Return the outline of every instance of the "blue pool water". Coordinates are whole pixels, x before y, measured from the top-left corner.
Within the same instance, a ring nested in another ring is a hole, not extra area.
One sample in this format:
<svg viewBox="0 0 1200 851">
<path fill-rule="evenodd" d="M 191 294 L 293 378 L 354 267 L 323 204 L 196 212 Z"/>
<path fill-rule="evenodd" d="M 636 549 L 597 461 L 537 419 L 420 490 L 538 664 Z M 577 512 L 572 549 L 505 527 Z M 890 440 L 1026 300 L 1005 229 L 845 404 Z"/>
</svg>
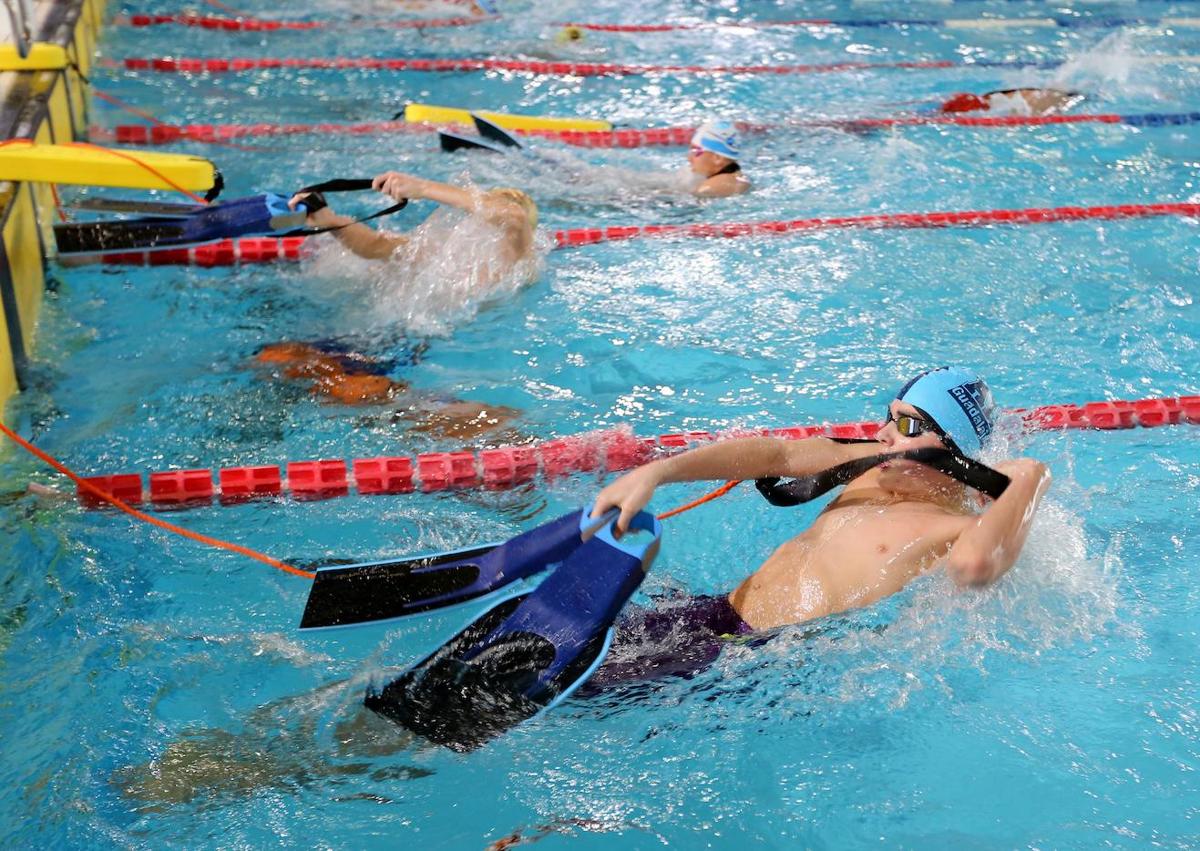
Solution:
<svg viewBox="0 0 1200 851">
<path fill-rule="evenodd" d="M 468 616 L 460 610 L 373 632 L 312 639 L 296 631 L 308 583 L 108 513 L 17 495 L 4 503 L 0 592 L 1 837 L 7 847 L 364 847 L 412 839 L 429 848 L 480 848 L 517 832 L 546 848 L 1193 847 L 1200 843 L 1200 666 L 1197 662 L 1200 430 L 1184 426 L 1135 431 L 1008 434 L 998 453 L 1044 460 L 1056 477 L 1019 563 L 994 589 L 963 594 L 937 571 L 884 603 L 758 647 L 734 646 L 704 674 L 632 694 L 575 701 L 467 756 L 420 745 L 358 707 L 367 683 L 420 657 Z M 432 397 L 475 400 L 521 412 L 499 440 L 542 439 L 628 424 L 638 433 L 871 419 L 909 373 L 951 360 L 978 366 L 1005 407 L 1197 393 L 1200 277 L 1195 221 L 1169 218 L 1008 228 L 816 233 L 761 240 L 638 241 L 551 252 L 537 283 L 488 304 L 457 304 L 440 327 L 403 270 L 368 270 L 325 248 L 301 266 L 58 270 L 39 328 L 34 384 L 10 409 L 36 443 L 86 474 L 456 450 L 389 406 L 347 408 L 314 399 L 304 382 L 273 381 L 248 363 L 262 344 L 349 335 L 366 354 L 403 361 L 425 340 L 418 362 L 391 373 Z M 893 115 L 956 91 L 1054 83 L 1093 93 L 1082 112 L 1191 112 L 1200 102 L 1195 66 L 1137 63 L 1131 56 L 1200 53 L 1200 30 L 1154 28 L 1026 30 L 884 28 L 590 35 L 576 45 L 554 43 L 552 22 L 842 18 L 1028 16 L 1158 17 L 1190 14 L 1192 3 L 668 3 L 642 8 L 606 1 L 504 7 L 504 20 L 459 30 L 223 34 L 179 28 L 110 28 L 101 44 L 106 56 L 523 56 L 640 63 L 773 63 L 940 59 L 1074 61 L 1064 70 L 881 71 L 808 76 L 555 79 L 522 75 L 299 72 L 187 77 L 98 70 L 96 85 L 174 124 L 384 120 L 410 101 L 601 117 L 635 126 L 693 123 L 710 112 L 766 123 L 825 116 Z M 526 186 L 540 203 L 543 227 L 794 218 L 813 215 L 1198 200 L 1197 128 L 1073 125 L 1014 129 L 915 128 L 875 134 L 781 131 L 745 140 L 754 193 L 703 204 L 662 192 L 682 150 L 587 151 L 542 145 L 546 159 L 443 156 L 430 136 L 257 138 L 243 148 L 178 145 L 218 161 L 234 196 L 398 168 L 437 178 Z M 377 558 L 501 539 L 588 501 L 601 480 L 580 476 L 514 491 L 254 503 L 189 510 L 169 518 L 296 563 Z M 727 591 L 818 510 L 772 510 L 746 487 L 667 523 L 664 550 L 641 594 Z M 10 453 L 0 470 L 5 492 L 62 481 L 30 458 Z M 665 510 L 704 492 L 703 484 L 661 490 L 654 507 Z M 239 7 L 261 17 L 302 12 L 249 0 Z M 98 103 L 94 119 L 104 127 L 133 120 Z M 312 19 L 348 16 L 346 3 L 308 8 Z M 410 228 L 433 208 L 415 202 L 396 221 Z"/>
</svg>

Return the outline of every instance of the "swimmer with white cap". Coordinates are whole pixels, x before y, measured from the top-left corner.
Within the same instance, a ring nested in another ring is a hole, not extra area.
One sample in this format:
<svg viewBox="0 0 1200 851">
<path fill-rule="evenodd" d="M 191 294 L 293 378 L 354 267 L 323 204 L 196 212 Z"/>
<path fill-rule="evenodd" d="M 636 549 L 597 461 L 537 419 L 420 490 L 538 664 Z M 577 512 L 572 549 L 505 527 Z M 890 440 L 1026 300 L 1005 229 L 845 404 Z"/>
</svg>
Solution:
<svg viewBox="0 0 1200 851">
<path fill-rule="evenodd" d="M 741 194 L 749 190 L 752 185 L 739 166 L 740 147 L 737 130 L 732 123 L 720 120 L 710 120 L 697 129 L 690 142 L 688 161 L 695 185 L 691 192 L 700 197 L 725 197 Z"/>
<path fill-rule="evenodd" d="M 620 509 L 618 528 L 624 530 L 635 513 L 647 505 L 659 485 L 673 481 L 758 479 L 760 491 L 775 505 L 794 505 L 841 484 L 844 488 L 800 535 L 785 543 L 723 600 L 722 631 L 736 633 L 795 624 L 869 605 L 902 589 L 908 582 L 940 565 L 958 586 L 984 587 L 1001 578 L 1017 560 L 1050 477 L 1045 465 L 1028 457 L 1002 461 L 990 469 L 974 460 L 992 437 L 994 409 L 988 386 L 971 369 L 943 366 L 916 376 L 889 402 L 886 419 L 873 439 L 848 441 L 819 436 L 800 440 L 761 437 L 726 440 L 646 464 L 614 481 L 599 494 L 593 512 Z M 809 496 L 797 497 L 793 486 L 807 487 Z M 795 483 L 780 485 L 778 477 L 795 477 Z M 794 499 L 777 499 L 779 489 Z"/>
</svg>

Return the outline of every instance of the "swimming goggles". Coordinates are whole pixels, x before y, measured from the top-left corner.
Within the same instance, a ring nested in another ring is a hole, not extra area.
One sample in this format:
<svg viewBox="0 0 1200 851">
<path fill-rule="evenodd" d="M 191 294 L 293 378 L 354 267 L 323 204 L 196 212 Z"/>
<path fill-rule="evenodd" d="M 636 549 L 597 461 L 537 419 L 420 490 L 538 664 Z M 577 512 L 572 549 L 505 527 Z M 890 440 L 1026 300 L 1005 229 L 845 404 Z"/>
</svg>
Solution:
<svg viewBox="0 0 1200 851">
<path fill-rule="evenodd" d="M 927 432 L 932 432 L 944 441 L 948 440 L 947 435 L 938 425 L 931 420 L 906 414 L 894 416 L 889 408 L 884 426 L 891 422 L 895 422 L 898 432 L 905 437 L 915 437 Z"/>
</svg>

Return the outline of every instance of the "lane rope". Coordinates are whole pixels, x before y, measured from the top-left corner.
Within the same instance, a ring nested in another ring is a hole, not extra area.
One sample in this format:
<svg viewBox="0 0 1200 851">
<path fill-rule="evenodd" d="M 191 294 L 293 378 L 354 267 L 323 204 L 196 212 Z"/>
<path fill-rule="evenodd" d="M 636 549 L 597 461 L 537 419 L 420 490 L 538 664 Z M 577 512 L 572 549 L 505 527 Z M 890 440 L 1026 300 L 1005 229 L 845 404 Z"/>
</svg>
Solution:
<svg viewBox="0 0 1200 851">
<path fill-rule="evenodd" d="M 677 225 L 621 226 L 559 230 L 555 233 L 556 249 L 640 238 L 727 238 L 752 237 L 834 229 L 871 229 L 969 227 L 993 225 L 1025 225 L 1067 221 L 1104 220 L 1173 216 L 1194 218 L 1200 216 L 1200 203 L 1161 203 L 1095 206 L 911 213 L 806 218 L 786 221 Z"/>
<path fill-rule="evenodd" d="M 831 63 L 791 65 L 643 65 L 510 59 L 506 58 L 451 58 L 429 59 L 351 57 L 331 58 L 301 57 L 266 58 L 180 58 L 164 57 L 142 58 L 131 57 L 121 61 L 125 70 L 192 74 L 215 73 L 239 73 L 260 70 L 296 69 L 409 71 L 444 73 L 479 71 L 521 72 L 551 76 L 631 76 L 661 74 L 678 75 L 792 75 L 904 69 L 908 70 L 965 69 L 1032 69 L 1053 70 L 1066 65 L 1068 61 L 945 60 L 877 62 L 847 61 Z M 1200 64 L 1200 56 L 1188 55 L 1125 56 L 1130 63 L 1155 64 Z"/>
<path fill-rule="evenodd" d="M 767 133 L 780 130 L 829 129 L 853 131 L 931 125 L 983 128 L 1003 128 L 1076 124 L 1121 124 L 1136 127 L 1175 126 L 1200 122 L 1200 112 L 1182 113 L 1151 113 L 1126 115 L 1102 113 L 1032 116 L 945 115 L 937 114 L 909 116 L 798 120 L 777 124 L 737 124 L 742 133 Z M 379 135 L 398 134 L 427 135 L 436 132 L 438 125 L 392 121 L 348 123 L 282 124 L 208 124 L 168 125 L 148 115 L 154 126 L 116 125 L 110 130 L 95 127 L 90 131 L 96 139 L 102 137 L 122 144 L 161 145 L 185 140 L 221 144 L 237 138 L 312 134 L 329 135 Z M 657 128 L 624 128 L 607 131 L 553 130 L 514 130 L 518 135 L 546 139 L 584 148 L 634 148 L 656 146 L 686 147 L 695 131 L 693 126 L 673 126 Z"/>
<path fill-rule="evenodd" d="M 175 507 L 288 496 L 305 501 L 357 494 L 361 496 L 474 489 L 505 490 L 540 479 L 551 481 L 574 474 L 625 471 L 662 455 L 731 437 L 764 436 L 798 439 L 816 436 L 872 439 L 882 426 L 877 420 L 769 429 L 736 430 L 725 433 L 694 431 L 640 437 L 623 428 L 557 438 L 534 445 L 500 447 L 488 450 L 427 453 L 405 456 L 297 461 L 274 465 L 150 472 L 148 492 L 141 473 L 125 473 L 86 477 L 89 484 L 126 502 Z M 1114 430 L 1200 424 L 1200 395 L 1040 406 L 1033 409 L 1009 409 L 1005 414 L 1019 417 L 1028 432 L 1070 429 Z M 94 491 L 80 487 L 76 495 L 87 505 Z"/>
<path fill-rule="evenodd" d="M 961 29 L 1093 28 L 1117 28 L 1131 26 L 1144 26 L 1190 28 L 1200 27 L 1200 17 L 1127 18 L 1075 18 L 1043 16 L 1030 18 L 957 18 L 935 19 L 802 19 L 788 20 L 703 22 L 676 24 L 617 24 L 574 22 L 562 22 L 554 25 L 588 31 L 633 34 L 650 34 L 663 32 L 697 30 L 763 28 L 787 28 L 820 29 L 905 27 Z"/>
<path fill-rule="evenodd" d="M 172 533 L 211 547 L 227 550 L 261 562 L 291 574 L 310 579 L 315 578 L 315 573 L 303 570 L 243 546 L 189 530 L 167 522 L 134 508 L 119 498 L 86 478 L 79 476 L 59 461 L 22 438 L 0 421 L 0 432 L 30 453 L 74 481 L 79 489 L 137 519 Z"/>
<path fill-rule="evenodd" d="M 460 27 L 499 20 L 497 16 L 470 16 L 406 20 L 362 19 L 343 21 L 324 20 L 304 21 L 264 19 L 244 16 L 226 17 L 185 13 L 181 14 L 135 14 L 114 19 L 114 24 L 140 28 L 165 25 L 179 25 L 216 31 L 236 32 L 306 31 L 337 28 L 408 29 L 417 30 Z"/>
<path fill-rule="evenodd" d="M 554 231 L 555 250 L 640 238 L 730 238 L 771 236 L 838 229 L 910 229 L 999 226 L 1024 226 L 1068 221 L 1113 220 L 1176 216 L 1190 218 L 1200 217 L 1200 203 L 1160 203 L 1072 207 L 932 212 L 808 218 L 788 221 L 766 221 L 745 223 L 588 227 Z M 94 262 L 122 266 L 190 266 L 210 268 L 302 260 L 305 237 L 250 237 L 225 240 L 183 248 L 100 253 L 91 257 Z M 82 255 L 72 259 L 78 264 L 86 261 Z"/>
</svg>

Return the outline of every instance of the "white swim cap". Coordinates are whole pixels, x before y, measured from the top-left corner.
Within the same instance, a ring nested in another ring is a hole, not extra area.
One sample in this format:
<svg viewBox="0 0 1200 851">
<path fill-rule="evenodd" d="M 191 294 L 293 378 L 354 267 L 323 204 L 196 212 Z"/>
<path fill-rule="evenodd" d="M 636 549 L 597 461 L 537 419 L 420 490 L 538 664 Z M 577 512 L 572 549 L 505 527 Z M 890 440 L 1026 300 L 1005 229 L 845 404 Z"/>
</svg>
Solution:
<svg viewBox="0 0 1200 851">
<path fill-rule="evenodd" d="M 740 154 L 740 149 L 737 131 L 731 122 L 720 120 L 712 120 L 705 123 L 698 128 L 691 140 L 690 145 L 736 160 Z"/>
</svg>

